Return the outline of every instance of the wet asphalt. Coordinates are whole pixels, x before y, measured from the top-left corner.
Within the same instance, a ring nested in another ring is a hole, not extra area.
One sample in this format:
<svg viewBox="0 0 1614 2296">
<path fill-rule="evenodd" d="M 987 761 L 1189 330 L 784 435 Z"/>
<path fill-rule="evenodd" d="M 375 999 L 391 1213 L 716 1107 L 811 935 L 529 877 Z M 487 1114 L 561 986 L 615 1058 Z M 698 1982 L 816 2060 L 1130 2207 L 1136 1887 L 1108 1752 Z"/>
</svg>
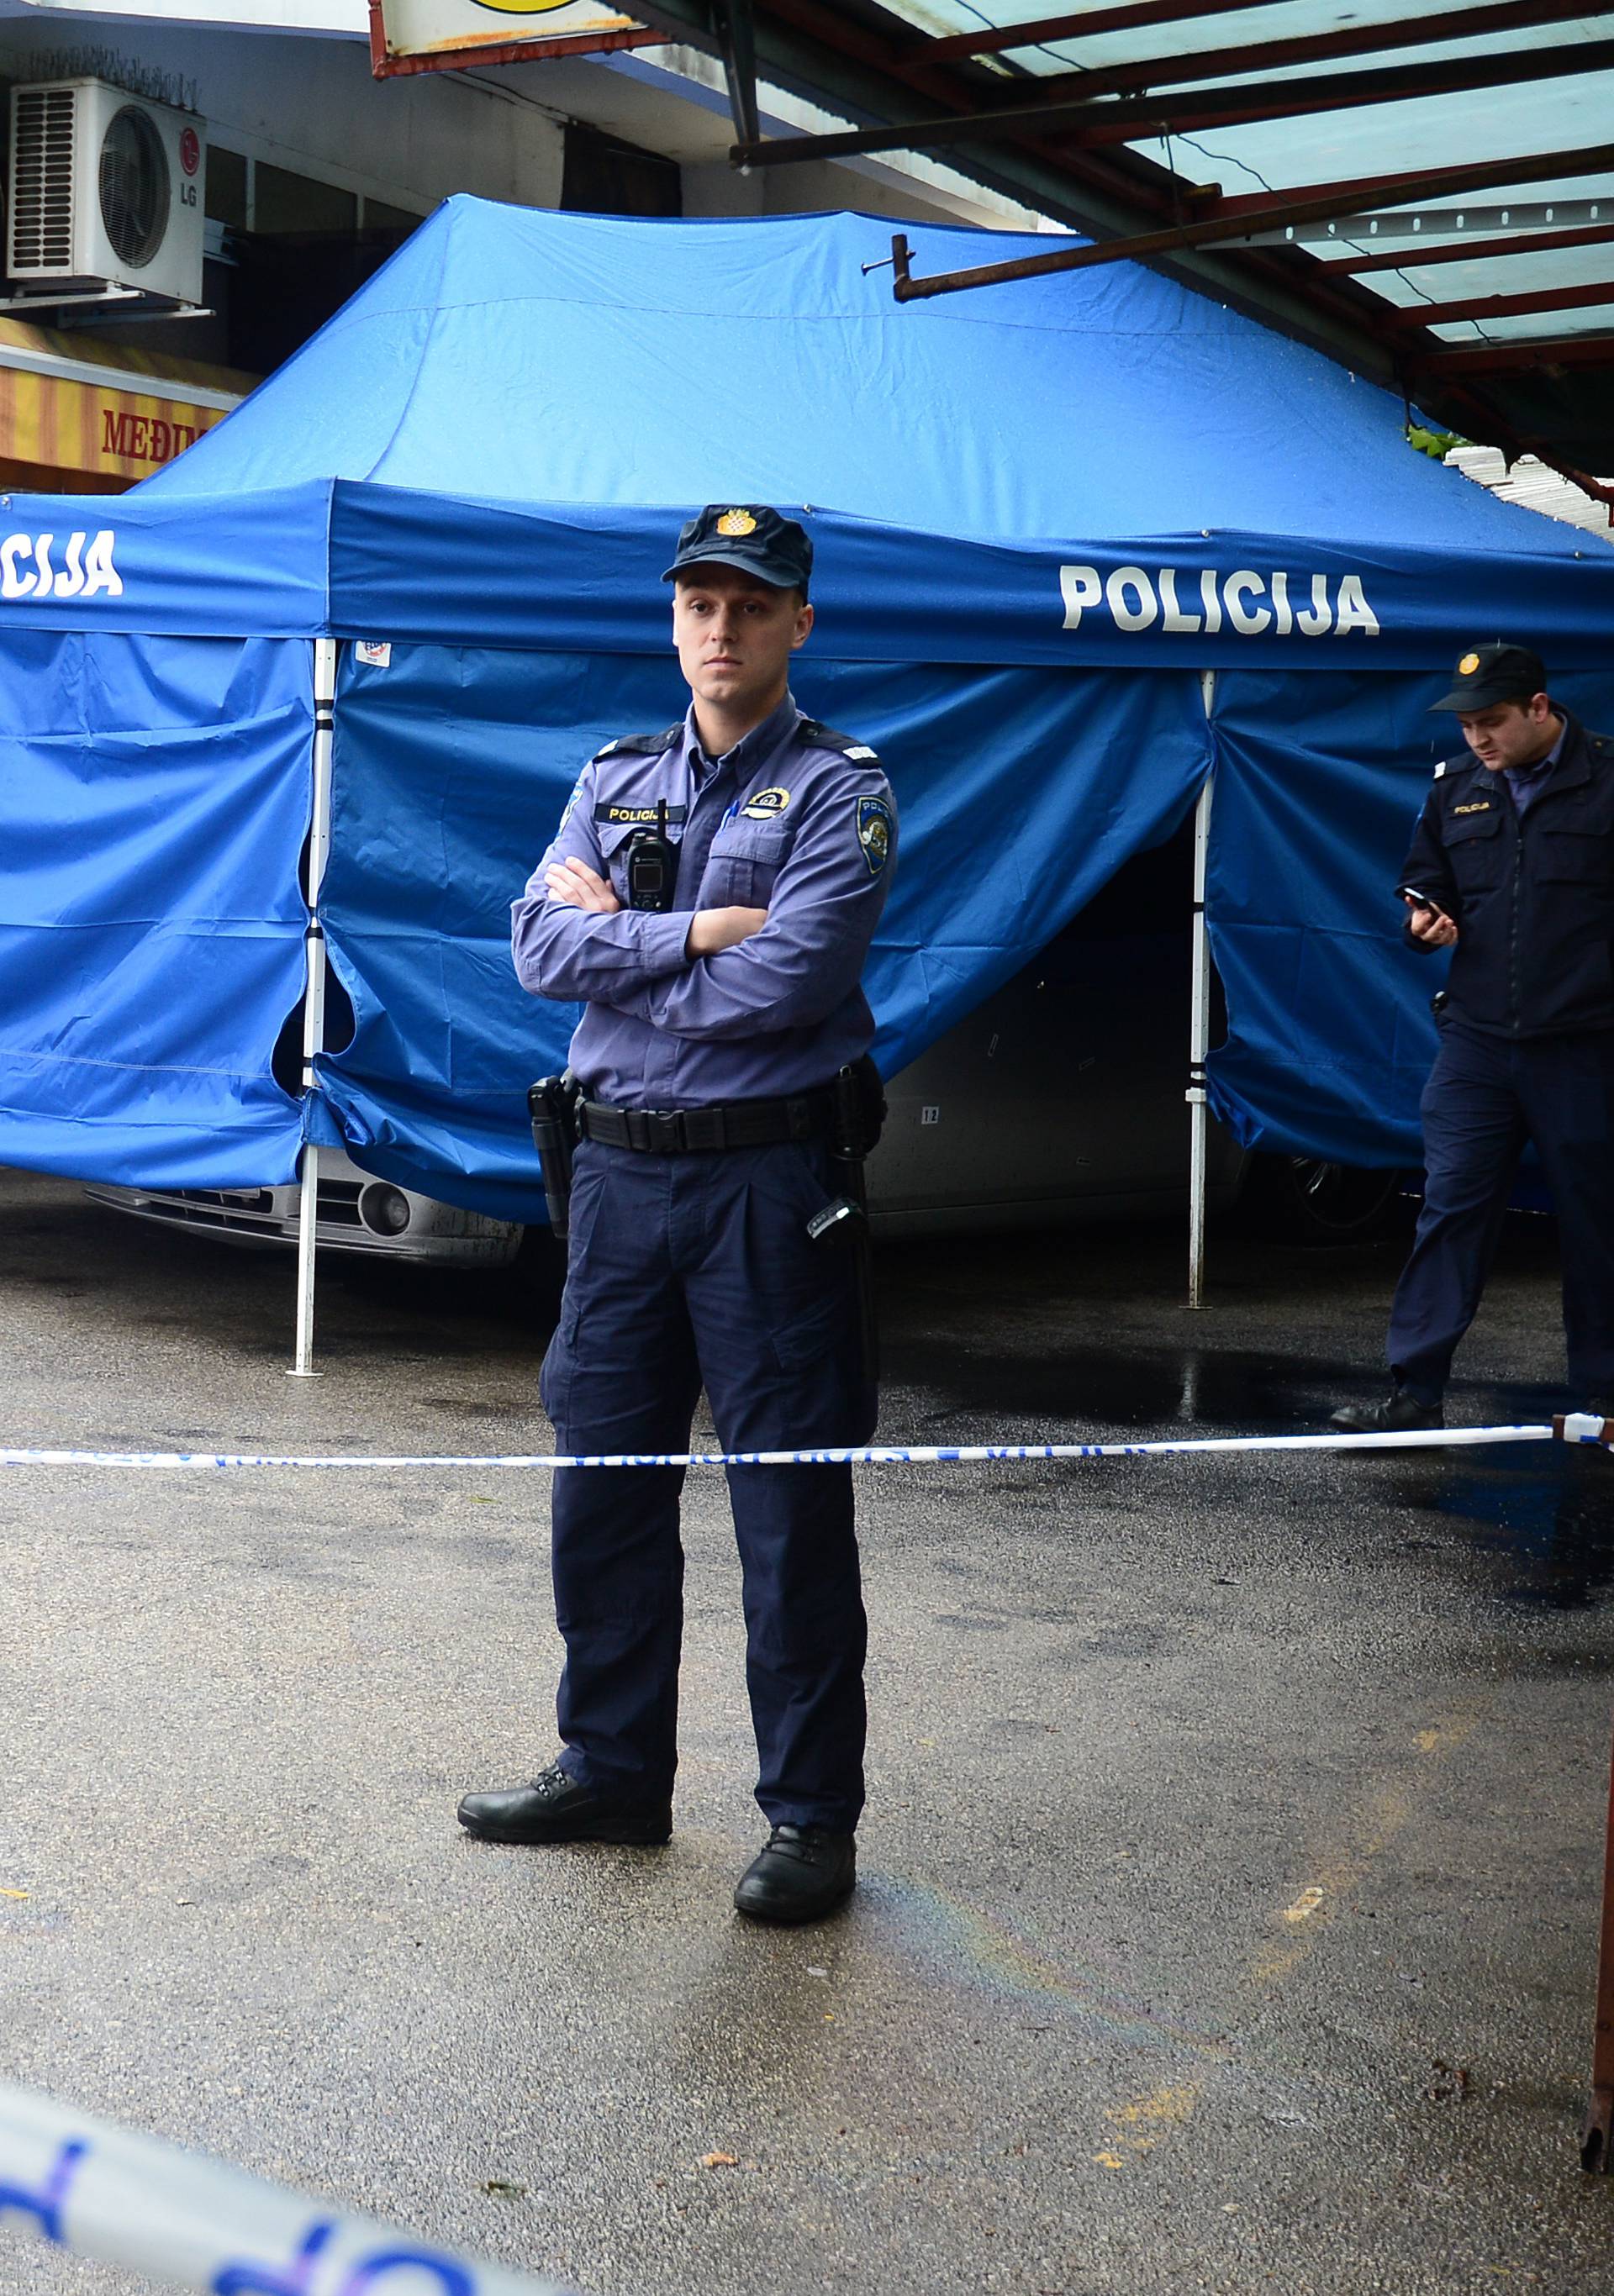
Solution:
<svg viewBox="0 0 1614 2296">
<path fill-rule="evenodd" d="M 804 2296 L 819 2290 L 1015 2292 L 1015 2296 L 1614 2290 L 1614 2184 L 1580 2172 L 1614 1659 L 1614 1458 L 1544 1447 L 1461 1454 L 866 1470 L 859 1485 L 872 1634 L 870 1780 L 860 1895 L 844 1918 L 795 1933 L 742 1926 L 728 1893 L 763 1831 L 752 1801 L 736 1567 L 720 1479 L 691 1479 L 686 1691 L 677 1835 L 666 1850 L 511 1851 L 463 1840 L 452 1815 L 461 1790 L 520 1780 L 550 1752 L 556 1659 L 539 1478 L 486 1472 L 186 1477 L 11 1469 L 0 1476 L 0 2073 L 331 2200 L 604 2296 Z M 473 1280 L 331 1264 L 322 1290 L 319 1382 L 289 1380 L 291 1267 L 136 1226 L 53 1180 L 0 1174 L 1 1440 L 28 1444 L 442 1451 L 543 1447 L 534 1376 L 553 1300 L 542 1279 Z M 1229 1234 L 1215 1241 L 1211 1306 L 1186 1311 L 1176 1233 L 1113 1231 L 884 1249 L 886 1439 L 924 1441 L 1304 1428 L 1344 1395 L 1372 1393 L 1397 1247 L 1306 1253 Z M 1462 1362 L 1453 1420 L 1532 1419 L 1562 1405 L 1552 1228 L 1519 1221 Z M 0 2234 L 0 2288 L 21 2296 L 131 2296 L 146 2283 Z"/>
</svg>

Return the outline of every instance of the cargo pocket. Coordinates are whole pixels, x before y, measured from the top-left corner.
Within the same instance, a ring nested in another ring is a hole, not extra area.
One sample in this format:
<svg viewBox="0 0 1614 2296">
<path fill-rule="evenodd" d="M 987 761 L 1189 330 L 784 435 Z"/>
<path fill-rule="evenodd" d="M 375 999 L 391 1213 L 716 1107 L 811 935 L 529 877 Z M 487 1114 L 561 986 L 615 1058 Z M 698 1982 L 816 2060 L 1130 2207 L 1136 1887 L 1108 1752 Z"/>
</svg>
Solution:
<svg viewBox="0 0 1614 2296">
<path fill-rule="evenodd" d="M 1537 873 L 1544 882 L 1581 883 L 1608 888 L 1610 877 L 1609 833 L 1544 827 L 1539 835 Z"/>
<path fill-rule="evenodd" d="M 1466 893 L 1491 890 L 1498 884 L 1504 864 L 1503 849 L 1497 841 L 1503 818 L 1499 804 L 1480 814 L 1448 822 L 1442 839 L 1451 869 L 1458 887 Z"/>
<path fill-rule="evenodd" d="M 788 1373 L 803 1370 L 824 1358 L 844 1339 L 852 1341 L 850 1285 L 844 1281 L 845 1262 L 835 1246 L 815 1247 L 836 1254 L 836 1267 L 843 1281 L 803 1312 L 780 1320 L 770 1332 L 770 1347 L 780 1370 Z"/>
<path fill-rule="evenodd" d="M 721 825 L 713 839 L 699 893 L 700 906 L 766 906 L 792 840 L 792 831 L 775 824 L 753 823 L 741 818 Z"/>
</svg>

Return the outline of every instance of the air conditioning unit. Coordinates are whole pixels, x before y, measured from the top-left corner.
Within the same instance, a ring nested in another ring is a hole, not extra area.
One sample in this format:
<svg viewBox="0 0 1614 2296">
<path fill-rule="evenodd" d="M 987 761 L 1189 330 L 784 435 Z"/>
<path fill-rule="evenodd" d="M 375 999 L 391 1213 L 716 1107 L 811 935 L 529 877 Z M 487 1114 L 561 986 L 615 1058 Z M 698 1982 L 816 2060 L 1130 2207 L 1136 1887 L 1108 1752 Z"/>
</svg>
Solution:
<svg viewBox="0 0 1614 2296">
<path fill-rule="evenodd" d="M 190 115 L 92 78 L 15 86 L 12 92 L 7 269 L 13 285 L 42 299 L 46 285 L 74 292 L 102 287 L 139 291 L 184 305 L 200 302 L 202 286 L 205 146 L 203 123 Z"/>
</svg>

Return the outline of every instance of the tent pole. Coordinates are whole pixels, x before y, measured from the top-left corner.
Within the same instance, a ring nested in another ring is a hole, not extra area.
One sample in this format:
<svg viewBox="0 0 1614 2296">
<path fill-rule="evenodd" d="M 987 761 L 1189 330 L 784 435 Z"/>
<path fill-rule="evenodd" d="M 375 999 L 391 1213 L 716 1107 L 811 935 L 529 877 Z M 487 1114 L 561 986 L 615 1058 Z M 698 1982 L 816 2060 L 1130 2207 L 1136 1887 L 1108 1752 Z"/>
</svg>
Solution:
<svg viewBox="0 0 1614 2296">
<path fill-rule="evenodd" d="M 330 846 L 334 724 L 337 652 L 335 641 L 324 637 L 314 642 L 315 720 L 307 898 L 309 914 L 305 939 L 306 958 L 302 1078 L 305 1096 L 317 1086 L 315 1058 L 323 1050 L 326 953 L 317 906 Z M 318 1377 L 312 1362 L 315 1300 L 319 1152 L 316 1143 L 307 1141 L 301 1153 L 294 1364 L 288 1376 Z"/>
<path fill-rule="evenodd" d="M 1190 1108 L 1190 1138 L 1189 1274 L 1189 1307 L 1197 1310 L 1204 1306 L 1207 1176 L 1206 1159 L 1208 1115 L 1206 1080 L 1210 1025 L 1210 967 L 1206 914 L 1206 869 L 1215 783 L 1214 770 L 1203 785 L 1195 810 L 1190 1051 L 1190 1077 L 1186 1097 Z M 1207 721 L 1213 713 L 1216 673 L 1207 669 L 1201 674 L 1202 694 Z"/>
</svg>

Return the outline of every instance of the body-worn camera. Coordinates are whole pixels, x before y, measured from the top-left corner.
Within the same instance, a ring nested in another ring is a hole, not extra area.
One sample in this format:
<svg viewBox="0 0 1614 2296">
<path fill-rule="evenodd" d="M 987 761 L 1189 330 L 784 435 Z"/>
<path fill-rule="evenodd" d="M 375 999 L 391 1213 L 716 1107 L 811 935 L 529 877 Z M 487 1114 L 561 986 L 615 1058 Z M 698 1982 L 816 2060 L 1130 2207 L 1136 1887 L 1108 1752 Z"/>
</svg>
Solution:
<svg viewBox="0 0 1614 2296">
<path fill-rule="evenodd" d="M 664 800 L 657 800 L 655 827 L 638 832 L 630 842 L 626 864 L 628 906 L 631 910 L 663 913 L 672 909 L 678 857 L 677 846 L 667 836 L 667 805 Z"/>
</svg>

